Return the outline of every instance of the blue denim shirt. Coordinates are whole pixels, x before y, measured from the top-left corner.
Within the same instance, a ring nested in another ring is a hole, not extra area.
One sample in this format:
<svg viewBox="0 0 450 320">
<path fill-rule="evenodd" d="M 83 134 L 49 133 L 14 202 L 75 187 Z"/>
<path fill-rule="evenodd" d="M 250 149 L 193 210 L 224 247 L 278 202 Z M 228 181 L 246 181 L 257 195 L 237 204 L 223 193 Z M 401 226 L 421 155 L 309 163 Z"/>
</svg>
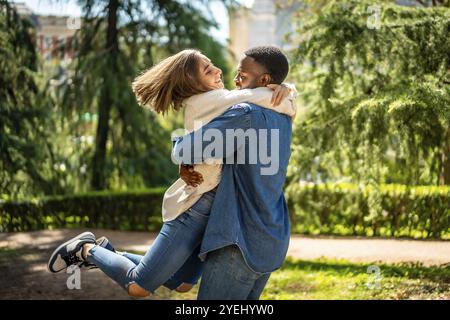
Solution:
<svg viewBox="0 0 450 320">
<path fill-rule="evenodd" d="M 291 119 L 287 116 L 252 104 L 242 103 L 233 107 L 197 131 L 174 140 L 173 158 L 180 163 L 193 164 L 205 162 L 207 157 L 201 153 L 214 140 L 204 136 L 208 129 L 218 130 L 225 137 L 230 135 L 229 129 L 251 129 L 267 129 L 267 139 L 262 135 L 257 135 L 257 147 L 267 141 L 268 156 L 277 151 L 275 144 L 278 144 L 278 162 L 276 170 L 267 170 L 269 166 L 267 159 L 258 158 L 251 160 L 251 152 L 242 152 L 250 147 L 249 139 L 245 139 L 245 143 L 236 139 L 233 147 L 223 141 L 224 152 L 215 154 L 211 157 L 225 159 L 220 183 L 218 187 L 201 247 L 200 258 L 204 259 L 208 252 L 233 244 L 239 246 L 248 265 L 253 271 L 260 273 L 272 272 L 280 267 L 285 259 L 289 243 L 290 233 L 290 227 L 288 211 L 283 190 L 290 153 L 292 129 Z M 245 163 L 237 163 L 240 152 L 245 158 Z M 278 129 L 278 140 L 275 133 L 269 129 Z M 194 135 L 203 138 L 195 143 Z M 262 173 L 266 167 L 266 175 Z M 229 163 L 233 158 L 235 163 Z M 189 153 L 188 157 L 183 156 Z"/>
</svg>

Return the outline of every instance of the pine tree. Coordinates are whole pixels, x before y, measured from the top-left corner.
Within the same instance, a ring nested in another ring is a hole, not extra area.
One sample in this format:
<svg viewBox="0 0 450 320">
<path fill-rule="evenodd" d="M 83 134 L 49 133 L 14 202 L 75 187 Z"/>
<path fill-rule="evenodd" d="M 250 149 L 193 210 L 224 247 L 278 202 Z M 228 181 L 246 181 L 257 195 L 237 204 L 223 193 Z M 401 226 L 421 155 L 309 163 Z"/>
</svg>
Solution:
<svg viewBox="0 0 450 320">
<path fill-rule="evenodd" d="M 91 189 L 98 190 L 108 188 L 112 173 L 118 172 L 118 179 L 136 185 L 160 185 L 168 182 L 169 171 L 175 169 L 170 164 L 170 137 L 154 116 L 138 107 L 130 87 L 133 78 L 140 72 L 167 55 L 189 47 L 199 48 L 212 57 L 222 69 L 226 69 L 225 49 L 209 35 L 209 29 L 216 24 L 206 18 L 200 9 L 188 2 L 168 1 L 132 1 L 110 0 L 96 1 L 87 0 L 79 2 L 83 5 L 82 27 L 77 34 L 76 58 L 74 64 L 75 74 L 61 88 L 64 97 L 61 106 L 68 117 L 76 118 L 77 113 L 88 112 L 98 114 L 98 122 L 95 135 L 95 148 L 92 161 Z M 203 6 L 208 7 L 207 2 L 200 2 Z"/>
<path fill-rule="evenodd" d="M 51 168 L 49 161 L 52 151 L 49 145 L 48 118 L 49 109 L 37 83 L 36 76 L 38 65 L 38 60 L 32 35 L 33 27 L 28 20 L 22 19 L 7 1 L 1 0 L 0 5 L 0 195 L 16 198 L 31 193 L 52 193 L 61 191 L 58 181 L 52 179 Z"/>
<path fill-rule="evenodd" d="M 449 73 L 450 51 L 450 12 L 445 1 L 436 2 L 437 7 L 408 7 L 397 5 L 391 1 L 330 1 L 314 15 L 307 15 L 303 9 L 297 13 L 296 48 L 294 54 L 297 65 L 293 72 L 298 85 L 304 110 L 296 127 L 294 135 L 293 161 L 290 170 L 290 180 L 318 178 L 328 181 L 346 178 L 356 182 L 422 184 L 450 184 L 450 77 Z"/>
</svg>

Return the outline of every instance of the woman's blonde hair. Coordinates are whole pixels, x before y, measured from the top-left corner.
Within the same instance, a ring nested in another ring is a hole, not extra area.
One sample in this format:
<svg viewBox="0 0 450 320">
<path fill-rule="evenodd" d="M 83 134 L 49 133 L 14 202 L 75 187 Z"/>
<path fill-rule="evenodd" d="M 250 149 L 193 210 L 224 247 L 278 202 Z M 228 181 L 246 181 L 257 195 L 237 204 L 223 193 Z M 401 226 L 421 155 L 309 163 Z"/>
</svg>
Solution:
<svg viewBox="0 0 450 320">
<path fill-rule="evenodd" d="M 197 94 L 207 91 L 199 82 L 199 60 L 202 59 L 201 52 L 197 50 L 187 49 L 165 59 L 156 65 L 145 71 L 134 80 L 132 84 L 132 89 L 136 97 L 139 104 L 150 108 L 156 112 L 164 114 L 171 108 L 178 110 L 182 107 L 183 100 Z"/>
</svg>

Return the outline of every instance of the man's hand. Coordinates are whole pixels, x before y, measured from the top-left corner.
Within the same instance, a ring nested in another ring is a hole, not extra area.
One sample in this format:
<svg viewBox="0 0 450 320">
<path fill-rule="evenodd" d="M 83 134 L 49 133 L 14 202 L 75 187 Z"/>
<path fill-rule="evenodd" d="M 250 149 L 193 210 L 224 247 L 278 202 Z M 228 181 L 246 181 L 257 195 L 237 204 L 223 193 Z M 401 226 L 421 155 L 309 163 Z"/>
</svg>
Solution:
<svg viewBox="0 0 450 320">
<path fill-rule="evenodd" d="M 203 179 L 202 175 L 198 172 L 194 171 L 194 166 L 192 165 L 180 165 L 179 169 L 179 173 L 180 177 L 187 185 L 191 186 L 196 187 L 200 184 L 203 183 Z"/>
<path fill-rule="evenodd" d="M 270 84 L 266 86 L 274 91 L 272 95 L 271 102 L 272 106 L 278 106 L 284 98 L 285 98 L 290 94 L 291 90 L 287 85 L 283 84 L 280 85 L 276 84 Z"/>
</svg>

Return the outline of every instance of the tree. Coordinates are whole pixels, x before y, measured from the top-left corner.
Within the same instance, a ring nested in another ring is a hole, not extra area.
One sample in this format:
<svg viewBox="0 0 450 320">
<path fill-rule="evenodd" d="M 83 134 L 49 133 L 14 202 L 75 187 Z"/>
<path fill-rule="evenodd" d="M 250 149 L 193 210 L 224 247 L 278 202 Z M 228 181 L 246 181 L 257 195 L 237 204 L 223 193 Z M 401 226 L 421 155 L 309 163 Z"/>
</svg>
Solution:
<svg viewBox="0 0 450 320">
<path fill-rule="evenodd" d="M 66 116 L 74 118 L 82 112 L 90 112 L 99 115 L 95 136 L 95 148 L 92 159 L 91 189 L 98 190 L 107 188 L 115 169 L 120 180 L 136 184 L 160 184 L 168 182 L 169 172 L 175 168 L 168 163 L 170 156 L 170 139 L 155 117 L 138 107 L 130 89 L 130 83 L 140 70 L 147 68 L 162 57 L 188 47 L 197 47 L 213 58 L 223 69 L 227 68 L 224 48 L 207 33 L 209 29 L 216 24 L 205 17 L 200 9 L 187 2 L 181 3 L 177 1 L 131 1 L 109 0 L 98 1 L 87 0 L 79 2 L 83 5 L 83 24 L 76 36 L 78 43 L 76 49 L 77 54 L 74 64 L 75 74 L 61 86 L 64 97 L 61 104 Z M 206 7 L 208 2 L 199 2 Z"/>
<path fill-rule="evenodd" d="M 12 7 L 7 2 L 2 0 L 0 4 L 0 119 L 0 194 L 17 197 L 27 193 L 52 193 L 62 191 L 57 180 L 53 179 L 51 163 L 52 149 L 49 144 L 48 115 L 50 109 L 37 83 L 36 74 L 38 67 L 38 60 L 32 36 L 33 27 L 28 20 L 22 19 Z"/>
<path fill-rule="evenodd" d="M 294 53 L 297 65 L 292 73 L 299 83 L 301 99 L 306 111 L 302 114 L 295 130 L 294 139 L 293 161 L 290 170 L 290 180 L 318 178 L 325 180 L 338 180 L 346 177 L 353 181 L 374 183 L 391 182 L 410 184 L 450 184 L 450 93 L 449 82 L 450 43 L 449 39 L 450 21 L 448 4 L 443 1 L 443 7 L 423 8 L 398 6 L 390 1 L 331 1 L 320 9 L 317 15 L 306 16 L 304 11 L 298 11 L 297 48 Z"/>
</svg>

